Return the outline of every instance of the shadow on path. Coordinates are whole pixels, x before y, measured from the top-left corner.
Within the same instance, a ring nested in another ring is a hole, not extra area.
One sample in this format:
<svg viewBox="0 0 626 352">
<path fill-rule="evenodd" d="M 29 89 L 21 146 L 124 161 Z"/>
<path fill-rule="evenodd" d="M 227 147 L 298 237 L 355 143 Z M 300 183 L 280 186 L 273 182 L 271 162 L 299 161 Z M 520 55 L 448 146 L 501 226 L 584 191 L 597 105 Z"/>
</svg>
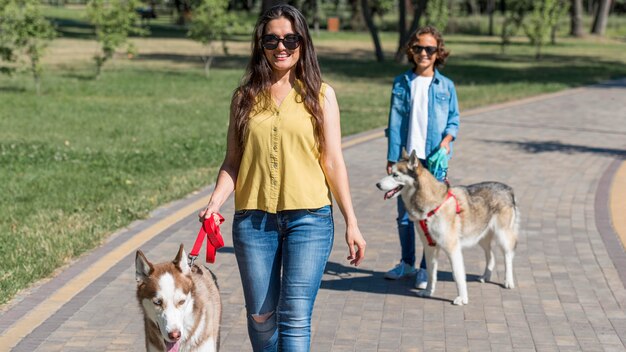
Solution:
<svg viewBox="0 0 626 352">
<path fill-rule="evenodd" d="M 591 147 L 582 145 L 566 144 L 556 141 L 505 141 L 483 140 L 485 142 L 490 143 L 494 143 L 513 146 L 528 153 L 535 154 L 549 152 L 558 152 L 567 154 L 582 153 L 589 153 L 603 155 L 617 158 L 626 159 L 626 150 L 622 149 L 607 148 Z"/>
<path fill-rule="evenodd" d="M 417 298 L 416 294 L 417 290 L 413 287 L 414 281 L 413 277 L 397 280 L 388 280 L 384 278 L 384 272 L 380 272 L 371 270 L 364 270 L 332 262 L 327 262 L 324 274 L 337 277 L 336 279 L 326 280 L 322 280 L 321 288 L 326 289 L 340 291 L 353 291 L 366 292 L 386 295 L 390 294 L 408 296 L 414 296 Z M 451 272 L 447 271 L 438 271 L 438 281 L 449 282 L 454 282 L 453 277 Z M 467 281 L 477 281 L 479 277 L 478 275 L 468 274 Z M 429 297 L 431 299 L 452 302 L 452 300 L 439 297 Z M 355 274 L 365 274 L 369 276 L 355 276 Z"/>
</svg>

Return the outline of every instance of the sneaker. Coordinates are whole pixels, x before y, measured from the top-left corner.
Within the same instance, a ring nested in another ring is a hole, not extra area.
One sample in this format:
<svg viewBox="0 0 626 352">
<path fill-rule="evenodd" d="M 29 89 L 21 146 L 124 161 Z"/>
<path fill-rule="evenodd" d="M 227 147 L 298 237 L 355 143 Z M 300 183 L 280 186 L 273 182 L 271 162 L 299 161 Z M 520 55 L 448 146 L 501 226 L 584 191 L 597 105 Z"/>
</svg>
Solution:
<svg viewBox="0 0 626 352">
<path fill-rule="evenodd" d="M 413 275 L 416 273 L 416 269 L 414 267 L 407 264 L 401 261 L 401 262 L 392 269 L 385 273 L 385 278 L 394 280 Z"/>
<path fill-rule="evenodd" d="M 426 289 L 427 288 L 428 280 L 428 275 L 427 270 L 419 268 L 421 269 L 417 270 L 415 284 L 415 288 L 422 290 Z"/>
</svg>

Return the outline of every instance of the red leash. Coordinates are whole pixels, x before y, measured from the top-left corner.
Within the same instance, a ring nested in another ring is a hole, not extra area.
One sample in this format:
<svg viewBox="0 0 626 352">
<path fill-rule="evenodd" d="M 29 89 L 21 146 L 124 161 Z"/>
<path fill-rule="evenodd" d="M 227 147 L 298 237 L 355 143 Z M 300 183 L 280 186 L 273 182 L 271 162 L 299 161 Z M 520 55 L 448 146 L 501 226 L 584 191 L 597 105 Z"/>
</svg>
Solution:
<svg viewBox="0 0 626 352">
<path fill-rule="evenodd" d="M 215 263 L 216 250 L 224 246 L 224 242 L 219 227 L 224 221 L 224 217 L 220 213 L 215 213 L 208 217 L 205 218 L 197 236 L 196 240 L 192 249 L 188 256 L 189 265 L 191 266 L 199 254 L 205 237 L 207 238 L 206 257 L 206 263 Z M 219 224 L 216 223 L 214 215 L 218 215 Z"/>
<path fill-rule="evenodd" d="M 436 246 L 436 242 L 432 238 L 430 234 L 426 220 L 430 217 L 434 215 L 446 201 L 450 198 L 454 198 L 456 205 L 456 212 L 458 215 L 461 211 L 458 200 L 450 190 L 448 193 L 444 201 L 437 207 L 431 211 L 427 214 L 427 218 L 423 220 L 419 220 L 419 224 L 424 233 L 430 247 Z"/>
</svg>

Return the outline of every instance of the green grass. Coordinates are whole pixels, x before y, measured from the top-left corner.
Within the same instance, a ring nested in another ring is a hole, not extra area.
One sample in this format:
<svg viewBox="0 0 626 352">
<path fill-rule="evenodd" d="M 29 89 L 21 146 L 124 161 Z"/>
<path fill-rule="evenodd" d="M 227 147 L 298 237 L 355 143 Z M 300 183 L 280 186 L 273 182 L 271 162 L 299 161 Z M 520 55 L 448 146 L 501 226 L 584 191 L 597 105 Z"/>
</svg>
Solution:
<svg viewBox="0 0 626 352">
<path fill-rule="evenodd" d="M 230 70 L 216 71 L 210 83 L 198 73 L 132 70 L 106 72 L 99 81 L 89 80 L 74 72 L 52 72 L 45 78 L 49 89 L 39 98 L 28 92 L 9 90 L 6 79 L 0 85 L 0 170 L 0 193 L 3 199 L 0 206 L 0 254 L 4 259 L 0 267 L 0 302 L 4 303 L 19 289 L 50 273 L 69 259 L 97 245 L 111 232 L 146 214 L 160 204 L 179 197 L 213 181 L 215 170 L 223 155 L 228 112 L 226 102 L 241 73 Z"/>
<path fill-rule="evenodd" d="M 0 77 L 0 249 L 0 304 L 5 303 L 18 291 L 41 278 L 48 276 L 58 267 L 102 242 L 112 232 L 136 219 L 145 217 L 150 210 L 213 182 L 224 153 L 230 94 L 238 83 L 247 58 L 239 56 L 217 58 L 209 80 L 204 77 L 200 65 L 191 69 L 171 69 L 164 63 L 161 68 L 145 69 L 140 59 L 106 69 L 100 80 L 94 80 L 90 61 L 76 67 L 64 66 L 46 67 L 42 96 L 35 96 L 29 76 Z M 533 51 L 521 38 L 508 48 L 507 55 L 501 55 L 497 38 L 474 36 L 448 36 L 447 42 L 452 54 L 443 72 L 456 82 L 462 111 L 470 108 L 578 86 L 614 77 L 626 77 L 626 45 L 614 41 L 560 40 L 559 45 L 546 47 L 544 60 L 535 61 Z M 320 56 L 324 77 L 336 89 L 341 109 L 343 134 L 347 135 L 383 126 L 386 122 L 391 84 L 394 76 L 406 70 L 408 66 L 390 62 L 379 63 L 359 56 L 362 44 L 350 54 Z M 322 33 L 317 44 L 344 46 L 369 41 L 368 34 L 344 32 L 337 34 Z M 394 34 L 384 33 L 383 40 L 395 42 Z"/>
</svg>

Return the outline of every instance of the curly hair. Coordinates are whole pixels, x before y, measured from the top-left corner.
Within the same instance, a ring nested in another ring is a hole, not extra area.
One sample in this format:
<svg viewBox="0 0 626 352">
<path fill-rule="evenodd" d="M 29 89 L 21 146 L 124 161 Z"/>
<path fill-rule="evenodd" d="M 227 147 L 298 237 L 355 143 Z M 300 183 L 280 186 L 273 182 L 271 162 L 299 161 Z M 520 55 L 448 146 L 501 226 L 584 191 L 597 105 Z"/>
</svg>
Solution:
<svg viewBox="0 0 626 352">
<path fill-rule="evenodd" d="M 451 51 L 446 50 L 444 40 L 442 35 L 435 27 L 431 26 L 426 26 L 416 30 L 410 37 L 405 50 L 407 55 L 408 61 L 413 64 L 414 70 L 417 66 L 417 64 L 413 58 L 413 53 L 411 47 L 415 45 L 418 42 L 421 35 L 430 34 L 436 39 L 437 43 L 437 58 L 434 64 L 436 68 L 444 67 L 446 61 Z"/>
</svg>

